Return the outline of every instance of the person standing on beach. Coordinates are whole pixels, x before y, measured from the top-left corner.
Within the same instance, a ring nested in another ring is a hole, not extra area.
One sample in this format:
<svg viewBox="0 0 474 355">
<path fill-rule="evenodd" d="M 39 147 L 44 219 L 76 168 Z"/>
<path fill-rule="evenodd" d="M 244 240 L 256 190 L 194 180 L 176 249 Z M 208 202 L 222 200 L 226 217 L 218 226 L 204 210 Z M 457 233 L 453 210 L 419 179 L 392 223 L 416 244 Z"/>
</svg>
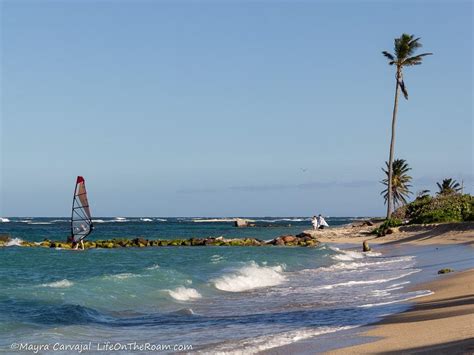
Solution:
<svg viewBox="0 0 474 355">
<path fill-rule="evenodd" d="M 319 226 L 318 220 L 319 219 L 315 216 L 314 215 L 311 221 L 313 226 L 313 230 L 317 230 Z"/>
<path fill-rule="evenodd" d="M 318 217 L 317 216 L 317 221 L 318 229 L 324 229 L 325 227 L 329 227 L 329 226 L 325 220 L 320 213 Z"/>
</svg>

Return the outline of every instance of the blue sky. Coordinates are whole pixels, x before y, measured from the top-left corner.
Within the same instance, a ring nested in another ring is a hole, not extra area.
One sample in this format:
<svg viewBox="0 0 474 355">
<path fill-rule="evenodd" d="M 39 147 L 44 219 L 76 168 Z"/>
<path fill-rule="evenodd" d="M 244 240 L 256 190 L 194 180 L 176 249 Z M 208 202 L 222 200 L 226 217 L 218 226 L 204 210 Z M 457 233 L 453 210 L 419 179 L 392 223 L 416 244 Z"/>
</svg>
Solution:
<svg viewBox="0 0 474 355">
<path fill-rule="evenodd" d="M 392 50 L 394 37 L 406 32 L 422 37 L 423 51 L 435 52 L 422 66 L 406 69 L 405 78 L 411 100 L 401 100 L 397 128 L 396 156 L 407 160 L 411 166 L 415 192 L 424 188 L 435 190 L 435 182 L 446 176 L 465 180 L 468 191 L 472 191 L 473 8 L 471 2 L 276 2 L 52 1 L 2 1 L 1 156 L 2 160 L 0 216 L 68 216 L 76 174 L 86 177 L 93 214 L 100 216 L 129 215 L 173 216 L 280 215 L 383 215 L 384 207 L 380 193 L 381 167 L 387 159 L 395 75 L 380 51 Z"/>
</svg>

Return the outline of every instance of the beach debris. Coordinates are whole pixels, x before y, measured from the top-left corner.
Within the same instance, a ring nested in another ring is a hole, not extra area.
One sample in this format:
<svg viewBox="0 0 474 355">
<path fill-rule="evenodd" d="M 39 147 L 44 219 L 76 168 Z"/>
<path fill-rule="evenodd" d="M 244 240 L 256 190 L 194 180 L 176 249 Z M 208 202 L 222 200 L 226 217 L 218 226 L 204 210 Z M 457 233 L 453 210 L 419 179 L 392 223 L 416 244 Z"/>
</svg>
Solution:
<svg viewBox="0 0 474 355">
<path fill-rule="evenodd" d="M 367 252 L 371 251 L 371 249 L 369 245 L 367 240 L 363 242 L 363 252 Z"/>
<path fill-rule="evenodd" d="M 454 271 L 453 269 L 447 268 L 443 268 L 445 269 L 440 269 L 438 272 L 438 274 L 444 274 L 449 273 Z"/>
</svg>

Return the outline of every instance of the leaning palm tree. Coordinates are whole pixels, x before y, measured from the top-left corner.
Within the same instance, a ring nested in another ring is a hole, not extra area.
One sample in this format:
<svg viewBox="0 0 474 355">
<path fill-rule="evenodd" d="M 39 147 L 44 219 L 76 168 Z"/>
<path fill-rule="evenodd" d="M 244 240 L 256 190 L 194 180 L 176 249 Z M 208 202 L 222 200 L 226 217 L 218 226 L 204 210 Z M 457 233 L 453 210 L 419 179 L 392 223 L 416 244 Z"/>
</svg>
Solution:
<svg viewBox="0 0 474 355">
<path fill-rule="evenodd" d="M 430 55 L 433 53 L 425 53 L 417 55 L 414 55 L 415 51 L 423 45 L 419 42 L 420 38 L 415 38 L 414 35 L 403 34 L 394 40 L 394 55 L 384 50 L 382 53 L 389 61 L 389 65 L 394 65 L 396 68 L 396 87 L 393 112 L 392 117 L 392 126 L 391 135 L 390 150 L 388 166 L 389 166 L 388 189 L 387 218 L 390 218 L 392 211 L 392 175 L 393 173 L 391 168 L 394 154 L 395 132 L 397 112 L 398 108 L 398 101 L 399 89 L 401 90 L 405 98 L 408 99 L 408 94 L 407 89 L 403 80 L 403 69 L 408 66 L 419 65 L 421 64 L 424 56 Z"/>
<path fill-rule="evenodd" d="M 462 188 L 460 184 L 455 180 L 451 178 L 445 178 L 447 179 L 443 179 L 442 183 L 437 183 L 438 189 L 439 189 L 438 194 L 441 195 L 446 195 L 455 194 L 460 192 Z"/>
<path fill-rule="evenodd" d="M 413 178 L 407 174 L 409 170 L 411 170 L 407 163 L 404 159 L 395 159 L 392 164 L 392 169 L 388 168 L 390 163 L 386 162 L 387 170 L 381 168 L 388 177 L 380 182 L 386 186 L 388 186 L 381 193 L 385 199 L 385 203 L 391 203 L 394 210 L 401 205 L 407 203 L 407 198 L 411 193 L 409 189 L 411 187 L 410 183 Z M 388 173 L 392 170 L 391 184 L 389 184 L 390 174 Z M 388 187 L 392 185 L 392 189 L 390 192 Z M 391 192 L 392 196 L 389 196 Z"/>
</svg>

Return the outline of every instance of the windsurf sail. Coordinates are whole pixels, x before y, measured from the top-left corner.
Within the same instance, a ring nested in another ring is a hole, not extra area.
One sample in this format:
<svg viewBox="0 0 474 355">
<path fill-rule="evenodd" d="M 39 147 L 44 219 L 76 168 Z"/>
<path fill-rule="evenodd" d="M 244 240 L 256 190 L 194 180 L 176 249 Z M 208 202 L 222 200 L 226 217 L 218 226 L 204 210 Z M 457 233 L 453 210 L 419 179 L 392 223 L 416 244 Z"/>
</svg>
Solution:
<svg viewBox="0 0 474 355">
<path fill-rule="evenodd" d="M 73 200 L 71 220 L 71 236 L 73 241 L 78 242 L 82 240 L 88 236 L 92 231 L 93 227 L 88 199 L 85 185 L 85 181 L 82 176 L 78 176 L 76 182 Z"/>
</svg>

